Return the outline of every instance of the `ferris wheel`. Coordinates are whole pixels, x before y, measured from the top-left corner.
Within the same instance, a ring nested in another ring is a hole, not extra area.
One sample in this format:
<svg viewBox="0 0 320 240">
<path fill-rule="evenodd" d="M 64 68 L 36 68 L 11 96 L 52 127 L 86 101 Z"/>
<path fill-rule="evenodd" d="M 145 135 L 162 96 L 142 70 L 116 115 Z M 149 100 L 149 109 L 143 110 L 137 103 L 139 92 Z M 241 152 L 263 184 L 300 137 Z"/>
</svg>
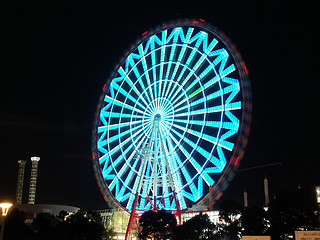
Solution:
<svg viewBox="0 0 320 240">
<path fill-rule="evenodd" d="M 110 206 L 124 209 L 128 211 L 144 211 L 150 209 L 162 209 L 176 211 L 189 209 L 203 202 L 210 195 L 212 200 L 218 199 L 232 176 L 232 172 L 238 165 L 243 155 L 249 131 L 251 107 L 249 82 L 246 67 L 234 45 L 223 33 L 202 20 L 190 19 L 166 23 L 151 31 L 146 31 L 124 56 L 103 88 L 103 92 L 98 108 L 93 131 L 93 159 L 96 176 L 100 189 Z"/>
</svg>

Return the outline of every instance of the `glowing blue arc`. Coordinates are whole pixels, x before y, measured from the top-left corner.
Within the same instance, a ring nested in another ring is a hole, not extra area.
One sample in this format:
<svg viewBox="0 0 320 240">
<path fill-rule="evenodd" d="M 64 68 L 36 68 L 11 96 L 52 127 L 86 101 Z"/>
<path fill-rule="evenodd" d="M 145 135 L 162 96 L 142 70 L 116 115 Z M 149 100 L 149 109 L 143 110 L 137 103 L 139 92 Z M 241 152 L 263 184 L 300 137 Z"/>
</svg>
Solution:
<svg viewBox="0 0 320 240">
<path fill-rule="evenodd" d="M 159 207 L 171 210 L 177 207 L 173 197 L 175 191 L 180 208 L 187 208 L 199 202 L 208 192 L 208 186 L 213 186 L 222 174 L 235 150 L 241 124 L 243 107 L 242 89 L 239 70 L 233 53 L 222 39 L 213 31 L 195 25 L 191 26 L 170 26 L 157 31 L 138 43 L 130 51 L 117 67 L 113 76 L 110 80 L 109 88 L 105 91 L 99 111 L 98 122 L 96 131 L 98 166 L 101 171 L 102 184 L 120 205 L 130 211 L 137 191 L 139 196 L 137 208 L 142 210 L 152 207 L 155 201 Z M 142 161 L 147 161 L 143 171 Z M 169 161 L 166 165 L 165 158 Z M 142 178 L 142 184 L 138 183 Z"/>
</svg>

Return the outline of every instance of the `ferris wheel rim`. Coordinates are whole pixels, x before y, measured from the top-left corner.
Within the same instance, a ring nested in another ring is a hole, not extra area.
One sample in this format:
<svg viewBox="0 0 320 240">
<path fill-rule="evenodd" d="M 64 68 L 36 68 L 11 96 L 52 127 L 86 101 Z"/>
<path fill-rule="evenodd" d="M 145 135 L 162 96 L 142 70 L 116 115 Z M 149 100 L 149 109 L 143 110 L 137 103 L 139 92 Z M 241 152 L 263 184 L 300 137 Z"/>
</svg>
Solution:
<svg viewBox="0 0 320 240">
<path fill-rule="evenodd" d="M 154 30 L 151 31 L 146 34 L 126 53 L 124 58 L 120 62 L 115 69 L 112 75 L 109 79 L 106 85 L 103 90 L 103 97 L 109 87 L 117 71 L 123 64 L 127 57 L 131 53 L 142 43 L 152 36 L 166 29 L 181 26 L 188 26 L 200 28 L 213 32 L 216 37 L 217 37 L 227 46 L 229 51 L 233 51 L 238 59 L 234 61 L 238 66 L 237 66 L 243 74 L 239 79 L 242 83 L 249 84 L 247 77 L 246 71 L 243 66 L 245 66 L 240 56 L 234 46 L 224 42 L 227 41 L 223 38 L 219 38 L 221 36 L 217 32 L 218 30 L 210 25 L 201 22 L 199 26 L 199 21 L 193 20 L 178 20 L 164 24 Z M 243 98 L 242 105 L 249 105 L 244 107 L 245 111 L 242 112 L 241 120 L 241 124 L 240 128 L 241 134 L 238 135 L 236 146 L 236 151 L 239 145 L 242 145 L 247 139 L 249 131 L 249 127 L 251 120 L 250 113 L 251 115 L 251 102 L 250 90 L 248 90 L 251 86 L 247 86 L 241 89 L 246 92 L 242 94 Z M 101 167 L 97 161 L 100 161 L 95 157 L 97 149 L 93 145 L 93 157 L 94 165 L 98 165 L 98 168 L 95 167 L 95 172 L 97 179 L 101 179 L 103 183 L 103 177 L 101 174 Z M 107 194 L 109 198 L 113 199 L 118 206 L 125 209 L 122 205 L 118 202 L 110 191 L 106 184 L 104 188 L 99 185 L 101 192 L 105 195 Z M 97 114 L 95 120 L 95 126 L 97 126 L 96 122 L 99 117 L 101 110 L 101 105 L 104 103 L 102 98 L 99 103 Z M 95 142 L 97 139 L 97 133 L 94 129 L 93 136 Z M 232 157 L 233 158 L 240 154 L 235 151 Z M 244 127 L 245 129 L 243 134 L 242 132 Z M 220 117 L 224 117 L 223 113 Z M 233 52 L 232 57 L 235 57 Z M 243 146 L 239 147 L 243 149 Z"/>
</svg>

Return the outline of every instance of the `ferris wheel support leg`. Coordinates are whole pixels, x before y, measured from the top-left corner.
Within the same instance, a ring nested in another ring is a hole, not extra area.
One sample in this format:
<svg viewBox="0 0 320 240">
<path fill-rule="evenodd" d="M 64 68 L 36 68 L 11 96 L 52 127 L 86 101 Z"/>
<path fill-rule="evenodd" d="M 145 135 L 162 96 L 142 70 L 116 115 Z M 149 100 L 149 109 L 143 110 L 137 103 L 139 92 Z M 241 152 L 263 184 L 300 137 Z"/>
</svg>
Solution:
<svg viewBox="0 0 320 240">
<path fill-rule="evenodd" d="M 159 127 L 158 128 L 159 135 L 160 137 L 161 145 L 163 153 L 165 159 L 165 163 L 167 168 L 169 180 L 173 193 L 174 200 L 176 205 L 177 213 L 178 217 L 179 225 L 181 224 L 181 216 L 180 211 L 179 202 L 176 195 L 175 187 L 174 187 L 172 175 L 168 161 L 167 156 L 165 152 L 165 147 L 162 136 L 160 132 Z"/>
<path fill-rule="evenodd" d="M 131 233 L 133 222 L 135 218 L 136 213 L 136 209 L 139 197 L 139 193 L 141 189 L 143 180 L 143 173 L 145 172 L 147 163 L 147 160 L 150 156 L 150 152 L 151 140 L 153 139 L 155 130 L 153 129 L 152 133 L 147 145 L 146 150 L 147 151 L 145 155 L 144 154 L 141 160 L 141 161 L 143 165 L 142 166 L 141 176 L 139 180 L 139 182 L 135 196 L 134 202 L 133 203 L 129 221 L 128 226 L 126 231 L 125 240 L 130 240 L 131 238 Z"/>
<path fill-rule="evenodd" d="M 179 205 L 179 203 L 176 196 L 176 192 L 174 190 L 173 192 L 173 198 L 174 196 L 175 203 L 177 207 L 176 206 L 177 210 L 178 222 L 179 225 L 181 225 L 181 214 L 179 208 L 180 210 Z"/>
<path fill-rule="evenodd" d="M 131 232 L 136 213 L 136 207 L 138 202 L 139 194 L 137 191 L 133 204 L 129 220 L 128 226 L 126 231 L 125 240 L 130 240 L 131 238 Z"/>
</svg>

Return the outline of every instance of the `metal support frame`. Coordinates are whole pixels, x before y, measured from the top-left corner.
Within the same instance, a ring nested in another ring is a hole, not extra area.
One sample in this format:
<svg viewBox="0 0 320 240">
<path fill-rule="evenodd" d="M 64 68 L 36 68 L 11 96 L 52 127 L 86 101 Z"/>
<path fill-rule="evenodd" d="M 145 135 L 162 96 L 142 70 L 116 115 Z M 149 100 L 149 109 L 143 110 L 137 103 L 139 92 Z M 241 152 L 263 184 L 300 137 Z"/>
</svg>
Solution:
<svg viewBox="0 0 320 240">
<path fill-rule="evenodd" d="M 173 197 L 176 205 L 179 224 L 181 224 L 181 216 L 179 204 L 177 197 L 177 193 L 176 193 L 169 164 L 165 150 L 165 146 L 164 143 L 159 126 L 161 118 L 160 114 L 156 114 L 154 118 L 153 127 L 151 135 L 147 144 L 141 156 L 142 169 L 140 173 L 140 177 L 136 193 L 135 194 L 135 198 L 133 203 L 127 228 L 125 238 L 127 240 L 131 239 L 131 234 L 133 223 L 137 216 L 136 212 L 139 196 L 141 189 L 143 189 L 148 193 L 148 190 L 143 188 L 142 184 L 144 180 L 143 175 L 145 172 L 148 161 L 151 161 L 152 141 L 155 138 L 154 145 L 155 150 L 153 154 L 153 161 L 154 159 L 153 170 L 153 201 L 149 200 L 154 211 L 158 210 L 156 195 L 157 197 L 157 185 L 158 179 L 157 172 L 158 170 L 157 165 L 157 161 L 159 153 L 158 149 L 159 139 L 161 145 L 162 153 L 164 157 L 168 175 L 170 185 L 173 193 Z"/>
</svg>

